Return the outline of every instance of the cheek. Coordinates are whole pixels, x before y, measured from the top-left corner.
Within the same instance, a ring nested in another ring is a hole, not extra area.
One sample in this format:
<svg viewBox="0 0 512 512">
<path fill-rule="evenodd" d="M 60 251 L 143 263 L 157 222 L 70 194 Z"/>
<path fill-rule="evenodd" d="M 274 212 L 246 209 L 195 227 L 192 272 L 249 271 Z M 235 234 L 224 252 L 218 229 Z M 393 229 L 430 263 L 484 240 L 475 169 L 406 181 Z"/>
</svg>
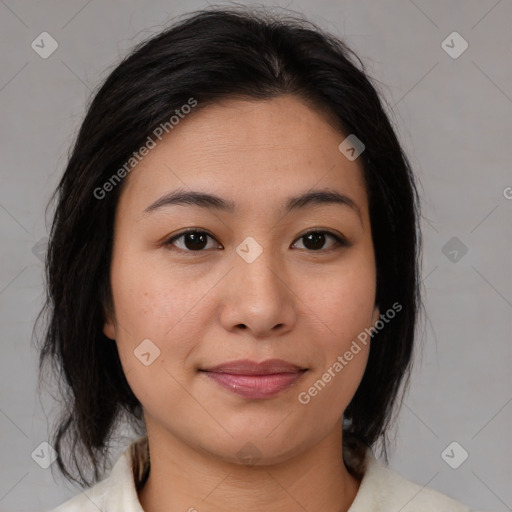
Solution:
<svg viewBox="0 0 512 512">
<path fill-rule="evenodd" d="M 202 289 L 186 285 L 185 279 L 176 279 L 172 273 L 166 274 L 151 268 L 133 265 L 127 260 L 118 266 L 113 276 L 114 286 L 114 301 L 117 322 L 116 333 L 116 341 L 123 370 L 130 387 L 135 395 L 145 408 L 158 410 L 160 397 L 173 396 L 173 407 L 178 409 L 186 403 L 186 397 L 179 384 L 183 379 L 183 371 L 200 335 L 200 330 L 204 324 L 201 318 L 204 313 L 204 304 L 199 301 L 205 293 Z"/>
<path fill-rule="evenodd" d="M 222 275 L 215 272 L 202 273 L 197 269 L 176 269 L 160 254 L 153 258 L 143 253 L 131 252 L 127 249 L 119 252 L 120 258 L 114 259 L 115 264 L 112 268 L 112 282 L 117 323 L 116 340 L 123 369 L 131 388 L 142 403 L 151 403 L 155 398 L 154 392 L 161 388 L 164 397 L 172 392 L 181 397 L 179 386 L 171 377 L 183 381 L 185 369 L 189 368 L 199 340 L 204 338 L 204 331 L 209 324 L 209 319 L 214 313 L 211 291 Z M 148 352 L 154 361 L 148 367 L 136 356 Z M 148 350 L 138 348 L 148 346 Z"/>
<path fill-rule="evenodd" d="M 316 330 L 310 338 L 315 347 L 316 354 L 314 371 L 305 387 L 300 388 L 307 394 L 302 396 L 305 401 L 310 400 L 313 408 L 334 419 L 345 409 L 355 393 L 365 371 L 370 347 L 370 339 L 364 332 L 371 326 L 375 303 L 376 280 L 372 253 L 366 252 L 355 253 L 320 281 L 316 280 L 315 293 L 311 293 L 311 289 L 301 291 L 307 299 L 306 304 Z"/>
<path fill-rule="evenodd" d="M 192 323 L 200 308 L 196 307 L 210 287 L 209 281 L 213 282 L 213 278 L 203 278 L 170 265 L 165 256 L 164 250 L 156 252 L 153 256 L 141 251 L 138 252 L 129 247 L 119 250 L 119 257 L 115 258 L 111 273 L 112 284 L 116 317 L 121 325 L 135 337 L 153 337 L 162 341 L 168 332 L 182 322 Z"/>
<path fill-rule="evenodd" d="M 371 325 L 375 305 L 376 279 L 373 257 L 366 252 L 359 253 L 340 263 L 340 265 L 327 275 L 322 276 L 321 280 L 314 278 L 308 281 L 310 286 L 302 289 L 301 294 L 313 316 L 317 316 L 330 335 L 326 338 L 328 351 L 329 346 L 335 346 L 337 350 L 341 350 L 346 344 L 350 345 L 351 340 Z M 319 340 L 325 339 L 319 336 Z"/>
<path fill-rule="evenodd" d="M 337 421 L 350 402 L 360 383 L 365 371 L 370 348 L 370 342 L 364 331 L 371 326 L 371 320 L 374 307 L 375 291 L 374 283 L 362 275 L 358 277 L 354 274 L 331 281 L 319 300 L 313 300 L 316 304 L 310 308 L 315 308 L 322 322 L 314 322 L 318 327 L 311 337 L 311 353 L 315 353 L 313 372 L 305 385 L 299 390 L 303 393 L 297 397 L 299 402 L 323 417 L 327 424 Z"/>
</svg>

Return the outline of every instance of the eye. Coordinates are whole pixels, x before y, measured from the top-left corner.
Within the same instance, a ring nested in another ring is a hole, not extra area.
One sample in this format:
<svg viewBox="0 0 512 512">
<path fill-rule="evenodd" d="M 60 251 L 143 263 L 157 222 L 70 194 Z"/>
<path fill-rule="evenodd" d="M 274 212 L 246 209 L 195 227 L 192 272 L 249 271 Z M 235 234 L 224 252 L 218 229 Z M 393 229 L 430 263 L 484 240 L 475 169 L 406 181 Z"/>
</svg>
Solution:
<svg viewBox="0 0 512 512">
<path fill-rule="evenodd" d="M 165 243 L 165 246 L 169 246 L 176 247 L 180 250 L 187 252 L 198 252 L 206 249 L 219 248 L 223 248 L 218 246 L 221 244 L 215 244 L 208 246 L 208 239 L 215 240 L 211 235 L 204 231 L 195 229 L 190 229 L 174 236 Z"/>
<path fill-rule="evenodd" d="M 203 252 L 208 249 L 223 249 L 219 243 L 213 243 L 217 240 L 208 233 L 202 230 L 196 229 L 189 229 L 174 236 L 167 241 L 164 245 L 185 252 Z M 349 245 L 345 238 L 331 232 L 323 230 L 313 230 L 304 234 L 296 240 L 302 240 L 303 247 L 297 247 L 300 249 L 305 249 L 311 252 L 329 252 L 341 247 L 345 247 Z M 329 240 L 332 240 L 327 248 L 324 247 Z M 296 248 L 297 242 L 292 247 Z"/>
<path fill-rule="evenodd" d="M 348 242 L 344 238 L 329 231 L 313 230 L 302 235 L 298 240 L 303 240 L 303 248 L 307 249 L 310 251 L 319 251 L 328 252 L 335 249 L 348 246 Z M 333 241 L 330 246 L 326 250 L 324 247 L 328 238 Z M 296 246 L 296 242 L 292 247 Z"/>
</svg>

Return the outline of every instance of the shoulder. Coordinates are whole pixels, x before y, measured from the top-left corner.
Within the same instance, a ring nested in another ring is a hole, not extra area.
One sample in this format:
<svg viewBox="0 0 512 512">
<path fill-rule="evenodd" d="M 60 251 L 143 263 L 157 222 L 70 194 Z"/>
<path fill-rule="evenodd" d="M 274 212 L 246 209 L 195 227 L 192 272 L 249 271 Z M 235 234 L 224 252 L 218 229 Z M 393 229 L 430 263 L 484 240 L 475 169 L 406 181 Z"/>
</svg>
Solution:
<svg viewBox="0 0 512 512">
<path fill-rule="evenodd" d="M 134 478 L 133 457 L 134 449 L 140 445 L 141 438 L 130 445 L 116 462 L 113 467 L 108 477 L 93 486 L 55 508 L 50 512 L 98 512 L 98 510 L 105 512 L 123 510 L 123 512 L 144 512 L 138 499 Z"/>
<path fill-rule="evenodd" d="M 366 460 L 366 469 L 358 492 L 349 512 L 381 511 L 386 512 L 393 510 L 399 510 L 403 512 L 430 512 L 434 510 L 438 512 L 471 512 L 468 507 L 437 491 L 410 481 L 378 462 L 374 455 L 368 450 Z"/>
<path fill-rule="evenodd" d="M 75 496 L 57 507 L 51 510 L 51 512 L 96 512 L 99 510 L 105 510 L 106 491 L 105 484 L 109 479 L 108 477 L 107 479 L 84 491 L 80 494 Z"/>
</svg>

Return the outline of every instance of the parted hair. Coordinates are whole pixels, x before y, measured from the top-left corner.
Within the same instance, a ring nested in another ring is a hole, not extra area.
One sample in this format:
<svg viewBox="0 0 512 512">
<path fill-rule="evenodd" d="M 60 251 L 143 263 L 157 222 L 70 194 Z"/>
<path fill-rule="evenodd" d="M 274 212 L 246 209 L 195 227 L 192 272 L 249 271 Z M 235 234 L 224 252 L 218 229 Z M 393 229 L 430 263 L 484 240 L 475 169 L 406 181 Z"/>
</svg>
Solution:
<svg viewBox="0 0 512 512">
<path fill-rule="evenodd" d="M 112 252 L 114 217 L 123 181 L 100 200 L 94 194 L 145 142 L 150 134 L 193 96 L 197 102 L 194 112 L 226 98 L 262 100 L 291 94 L 316 107 L 340 132 L 340 140 L 352 133 L 366 145 L 358 159 L 364 171 L 377 271 L 376 302 L 382 313 L 398 302 L 403 308 L 395 318 L 373 335 L 366 370 L 354 396 L 344 413 L 343 434 L 345 460 L 354 474 L 359 472 L 366 448 L 380 442 L 385 451 L 395 409 L 400 404 L 410 373 L 416 327 L 420 305 L 419 256 L 421 247 L 418 193 L 411 167 L 396 134 L 375 81 L 369 75 L 363 63 L 343 41 L 297 15 L 244 8 L 213 8 L 190 13 L 140 44 L 113 69 L 91 99 L 62 176 L 48 206 L 55 205 L 45 264 L 46 301 L 35 323 L 45 320 L 40 343 L 40 380 L 47 370 L 58 379 L 60 415 L 52 430 L 51 443 L 58 453 L 58 467 L 67 478 L 88 487 L 104 476 L 111 437 L 122 418 L 131 423 L 137 432 L 144 434 L 143 408 L 125 378 L 116 345 L 102 333 L 106 314 L 113 311 L 109 270 Z"/>
</svg>

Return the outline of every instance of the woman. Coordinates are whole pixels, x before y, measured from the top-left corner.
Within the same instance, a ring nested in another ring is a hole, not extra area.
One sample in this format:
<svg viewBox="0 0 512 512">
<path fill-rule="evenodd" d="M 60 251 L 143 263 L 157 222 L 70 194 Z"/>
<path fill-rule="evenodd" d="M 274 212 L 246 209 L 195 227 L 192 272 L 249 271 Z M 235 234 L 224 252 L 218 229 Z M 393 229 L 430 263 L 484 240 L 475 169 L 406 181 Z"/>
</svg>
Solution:
<svg viewBox="0 0 512 512">
<path fill-rule="evenodd" d="M 378 463 L 371 449 L 379 443 L 384 448 L 394 406 L 399 404 L 410 367 L 416 321 L 420 305 L 418 201 L 413 175 L 375 90 L 358 60 L 343 43 L 306 22 L 237 10 L 199 11 L 138 47 L 111 74 L 92 101 L 57 192 L 58 201 L 49 244 L 47 264 L 49 323 L 41 353 L 41 366 L 52 360 L 63 374 L 65 408 L 53 439 L 59 469 L 69 478 L 91 488 L 57 508 L 58 512 L 98 510 L 131 512 L 256 510 L 293 511 L 468 511 L 446 496 L 408 481 Z M 122 418 L 130 422 L 138 435 L 105 478 L 109 441 Z"/>
</svg>

